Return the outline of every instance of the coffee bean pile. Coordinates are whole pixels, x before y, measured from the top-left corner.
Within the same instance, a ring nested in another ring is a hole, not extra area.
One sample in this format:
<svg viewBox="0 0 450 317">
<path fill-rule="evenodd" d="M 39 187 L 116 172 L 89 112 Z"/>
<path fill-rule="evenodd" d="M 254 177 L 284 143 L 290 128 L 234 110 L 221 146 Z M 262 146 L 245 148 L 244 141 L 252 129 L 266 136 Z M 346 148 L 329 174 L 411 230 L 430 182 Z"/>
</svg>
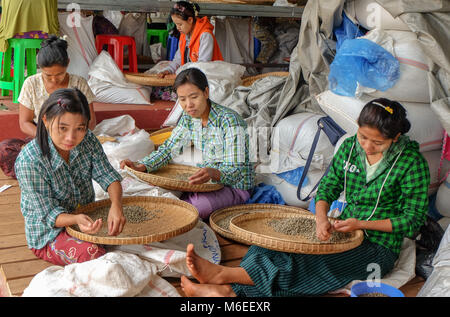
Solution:
<svg viewBox="0 0 450 317">
<path fill-rule="evenodd" d="M 322 241 L 317 238 L 316 233 L 316 223 L 314 219 L 305 218 L 299 217 L 292 218 L 272 219 L 268 221 L 268 225 L 273 228 L 276 232 L 288 235 L 296 235 L 301 236 L 305 238 L 313 243 L 344 243 L 351 239 L 352 236 L 351 233 L 334 232 L 330 235 L 330 239 L 326 241 Z"/>
<path fill-rule="evenodd" d="M 157 215 L 163 211 L 160 210 L 152 210 L 150 211 L 140 206 L 132 205 L 123 205 L 123 211 L 124 215 L 128 223 L 141 223 L 145 221 L 150 220 L 159 216 Z M 87 215 L 94 221 L 100 218 L 102 219 L 103 223 L 106 223 L 110 208 L 108 205 L 107 207 L 103 207 L 98 209 L 93 212 Z"/>
<path fill-rule="evenodd" d="M 174 177 L 174 179 L 182 181 L 187 181 L 187 182 L 189 181 L 189 177 L 193 174 L 189 173 L 179 173 L 181 174 L 176 174 Z"/>
</svg>

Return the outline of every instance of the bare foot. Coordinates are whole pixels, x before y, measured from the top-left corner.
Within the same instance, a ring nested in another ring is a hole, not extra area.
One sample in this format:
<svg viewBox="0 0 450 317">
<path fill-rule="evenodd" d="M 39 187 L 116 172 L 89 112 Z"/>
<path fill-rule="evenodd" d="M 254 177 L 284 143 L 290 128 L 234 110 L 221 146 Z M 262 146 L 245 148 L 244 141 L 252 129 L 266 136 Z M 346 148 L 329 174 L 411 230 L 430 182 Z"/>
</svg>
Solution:
<svg viewBox="0 0 450 317">
<path fill-rule="evenodd" d="M 219 265 L 212 263 L 205 259 L 199 256 L 195 253 L 193 244 L 189 244 L 187 247 L 186 264 L 192 276 L 196 278 L 200 283 L 205 284 L 223 284 L 220 273 L 223 271 L 223 267 Z"/>
<path fill-rule="evenodd" d="M 187 297 L 234 297 L 237 295 L 233 291 L 230 285 L 201 284 L 198 284 L 191 281 L 185 276 L 181 276 L 181 286 L 183 291 Z"/>
</svg>

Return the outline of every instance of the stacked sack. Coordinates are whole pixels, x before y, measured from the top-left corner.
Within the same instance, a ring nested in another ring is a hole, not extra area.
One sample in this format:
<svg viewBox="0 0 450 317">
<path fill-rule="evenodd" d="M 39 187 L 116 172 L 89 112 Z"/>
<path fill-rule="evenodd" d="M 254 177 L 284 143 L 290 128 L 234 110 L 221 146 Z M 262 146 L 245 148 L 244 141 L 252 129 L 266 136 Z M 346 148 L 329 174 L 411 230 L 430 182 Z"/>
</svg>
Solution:
<svg viewBox="0 0 450 317">
<path fill-rule="evenodd" d="M 448 166 L 450 161 L 450 137 L 446 134 L 443 147 L 441 163 L 439 167 L 438 175 L 443 180 L 437 191 L 435 203 L 435 211 L 439 214 L 436 216 L 441 217 L 438 222 L 445 231 L 450 224 L 450 174 Z"/>
<path fill-rule="evenodd" d="M 388 90 L 382 91 L 369 87 L 364 87 L 358 82 L 353 96 L 333 93 L 340 91 L 331 85 L 331 89 L 323 92 L 316 97 L 321 109 L 346 131 L 350 135 L 355 134 L 358 128 L 357 121 L 360 112 L 366 103 L 376 98 L 382 97 L 397 101 L 403 105 L 407 112 L 407 116 L 411 124 L 411 130 L 406 134 L 412 139 L 418 142 L 420 146 L 420 150 L 427 161 L 430 169 L 431 181 L 428 194 L 432 195 L 437 192 L 440 184 L 438 170 L 443 176 L 449 168 L 448 160 L 442 164 L 441 158 L 444 130 L 438 118 L 430 107 L 430 96 L 428 82 L 428 73 L 432 62 L 426 55 L 422 49 L 415 33 L 410 31 L 407 25 L 398 18 L 394 18 L 375 1 L 360 0 L 358 1 L 349 1 L 346 5 L 345 12 L 356 20 L 358 24 L 369 30 L 364 36 L 356 38 L 368 40 L 380 46 L 395 57 L 399 66 L 399 75 Z M 343 72 L 338 76 L 347 76 Z M 373 62 L 368 60 L 367 64 Z"/>
<path fill-rule="evenodd" d="M 297 198 L 297 190 L 301 175 L 312 146 L 313 140 L 318 128 L 317 122 L 323 115 L 305 112 L 291 115 L 280 120 L 274 128 L 271 138 L 270 166 L 259 166 L 257 170 L 257 180 L 266 184 L 274 186 L 281 195 L 287 205 L 308 208 L 310 201 L 302 201 Z M 318 183 L 333 158 L 334 147 L 329 140 L 325 133 L 321 132 L 308 173 L 301 189 L 301 197 L 304 198 L 312 192 L 312 197 L 315 193 L 314 186 Z"/>
</svg>

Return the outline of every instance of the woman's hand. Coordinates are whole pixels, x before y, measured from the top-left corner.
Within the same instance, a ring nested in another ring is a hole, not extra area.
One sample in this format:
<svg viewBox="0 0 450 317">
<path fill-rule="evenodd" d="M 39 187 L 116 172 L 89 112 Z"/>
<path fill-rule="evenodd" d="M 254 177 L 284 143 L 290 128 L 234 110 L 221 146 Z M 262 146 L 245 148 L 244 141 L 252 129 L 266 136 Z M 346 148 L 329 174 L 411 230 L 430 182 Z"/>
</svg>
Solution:
<svg viewBox="0 0 450 317">
<path fill-rule="evenodd" d="M 108 235 L 114 236 L 119 234 L 121 233 L 126 222 L 126 219 L 123 213 L 123 209 L 122 205 L 118 205 L 112 204 L 109 212 L 107 221 L 108 223 Z"/>
<path fill-rule="evenodd" d="M 166 76 L 167 75 L 172 74 L 167 70 L 159 73 L 157 73 L 157 77 L 160 78 L 165 78 Z"/>
<path fill-rule="evenodd" d="M 316 235 L 319 240 L 324 241 L 328 240 L 330 238 L 331 234 L 333 231 L 333 227 L 330 222 L 327 218 L 324 218 L 324 219 L 316 217 Z"/>
<path fill-rule="evenodd" d="M 102 226 L 102 218 L 98 219 L 94 222 L 90 217 L 84 214 L 79 214 L 75 216 L 76 218 L 76 222 L 83 233 L 92 234 L 94 234 L 98 232 Z"/>
<path fill-rule="evenodd" d="M 216 181 L 220 181 L 220 171 L 216 169 L 212 168 L 201 168 L 201 169 L 191 176 L 189 178 L 189 184 L 194 185 L 202 184 L 207 182 L 212 179 Z"/>
<path fill-rule="evenodd" d="M 356 230 L 361 229 L 360 222 L 361 221 L 355 218 L 349 218 L 345 220 L 336 220 L 333 226 L 334 226 L 334 229 L 339 232 L 351 232 Z"/>
<path fill-rule="evenodd" d="M 127 166 L 133 169 L 134 170 L 142 172 L 146 172 L 147 170 L 146 166 L 143 164 L 135 163 L 128 159 L 127 159 L 120 161 L 120 168 L 123 169 Z"/>
</svg>

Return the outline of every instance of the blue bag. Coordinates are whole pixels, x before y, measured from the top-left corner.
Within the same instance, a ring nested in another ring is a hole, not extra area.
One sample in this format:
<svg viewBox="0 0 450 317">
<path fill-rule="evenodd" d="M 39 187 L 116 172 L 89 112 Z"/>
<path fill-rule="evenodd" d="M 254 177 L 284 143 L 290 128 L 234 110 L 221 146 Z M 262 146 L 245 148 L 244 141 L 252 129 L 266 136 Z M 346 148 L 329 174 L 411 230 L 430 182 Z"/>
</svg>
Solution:
<svg viewBox="0 0 450 317">
<path fill-rule="evenodd" d="M 359 37 L 364 36 L 364 32 L 348 18 L 344 12 L 343 11 L 342 19 L 343 17 L 342 22 L 340 26 L 334 29 L 334 33 L 337 41 L 336 44 L 336 50 L 339 50 L 343 42 L 348 39 L 353 39 Z"/>
<path fill-rule="evenodd" d="M 303 201 L 307 201 L 310 199 L 311 195 L 318 186 L 322 178 L 328 173 L 331 163 L 327 168 L 325 172 L 307 196 L 306 198 L 301 198 L 301 189 L 304 183 L 304 177 L 305 179 L 310 166 L 314 152 L 320 137 L 320 132 L 323 130 L 327 136 L 331 144 L 334 146 L 338 141 L 346 132 L 330 117 L 326 116 L 319 119 L 317 123 L 318 125 L 318 129 L 314 138 L 309 155 L 308 156 L 297 190 L 297 198 Z"/>
<path fill-rule="evenodd" d="M 348 39 L 343 42 L 334 59 L 330 66 L 330 72 L 328 77 L 329 85 L 329 89 L 335 94 L 352 97 L 355 96 L 356 89 L 358 83 L 363 86 L 376 89 L 380 91 L 385 91 L 394 86 L 400 76 L 400 65 L 397 59 L 390 53 L 378 44 L 366 39 Z"/>
</svg>

